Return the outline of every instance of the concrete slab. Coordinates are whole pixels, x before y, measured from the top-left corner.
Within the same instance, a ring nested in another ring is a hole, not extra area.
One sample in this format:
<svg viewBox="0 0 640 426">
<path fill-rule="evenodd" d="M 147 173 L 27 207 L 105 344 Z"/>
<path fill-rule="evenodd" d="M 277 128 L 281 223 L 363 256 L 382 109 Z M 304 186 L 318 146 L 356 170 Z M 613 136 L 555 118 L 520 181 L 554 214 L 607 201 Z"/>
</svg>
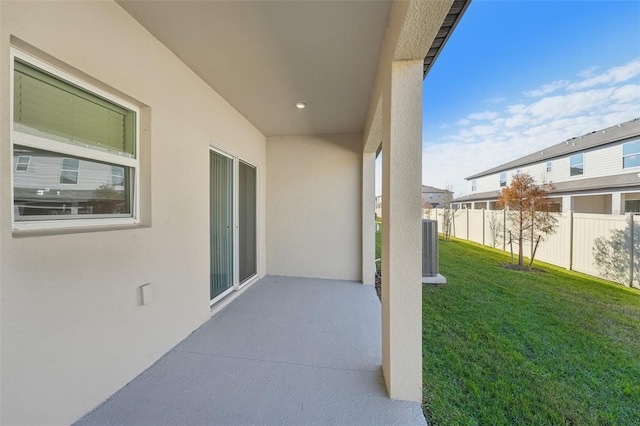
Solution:
<svg viewBox="0 0 640 426">
<path fill-rule="evenodd" d="M 426 425 L 419 403 L 390 400 L 387 396 L 381 371 L 381 307 L 373 287 L 353 282 L 283 277 L 266 277 L 254 285 L 143 373 L 90 413 L 78 421 L 77 425 L 379 425 Z"/>
<path fill-rule="evenodd" d="M 434 276 L 422 276 L 422 283 L 425 284 L 446 284 L 447 282 L 445 277 L 440 274 L 438 274 Z"/>
</svg>

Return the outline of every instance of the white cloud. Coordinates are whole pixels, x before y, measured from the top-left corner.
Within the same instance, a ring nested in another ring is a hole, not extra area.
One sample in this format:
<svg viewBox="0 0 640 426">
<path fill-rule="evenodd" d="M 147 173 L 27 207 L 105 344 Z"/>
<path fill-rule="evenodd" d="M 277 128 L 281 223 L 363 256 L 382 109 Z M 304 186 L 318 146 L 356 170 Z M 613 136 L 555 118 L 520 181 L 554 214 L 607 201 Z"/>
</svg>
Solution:
<svg viewBox="0 0 640 426">
<path fill-rule="evenodd" d="M 567 90 L 579 90 L 592 87 L 603 84 L 611 85 L 627 81 L 640 75 L 640 60 L 635 60 L 625 65 L 614 67 L 598 75 L 591 76 L 581 81 L 569 85 Z"/>
<path fill-rule="evenodd" d="M 517 114 L 505 120 L 505 126 L 508 128 L 518 127 L 523 125 L 528 121 L 528 117 L 526 115 L 522 114 Z"/>
<path fill-rule="evenodd" d="M 547 84 L 546 84 L 537 89 L 525 92 L 526 95 L 530 97 L 538 97 L 543 96 L 556 91 L 569 85 L 569 82 L 565 80 L 560 80 Z"/>
<path fill-rule="evenodd" d="M 467 119 L 472 120 L 492 120 L 498 117 L 500 115 L 496 112 L 492 111 L 485 111 L 483 112 L 468 114 Z"/>
<path fill-rule="evenodd" d="M 465 126 L 470 124 L 472 122 L 469 119 L 463 118 L 459 120 L 455 123 L 461 126 Z"/>
<path fill-rule="evenodd" d="M 577 76 L 585 78 L 592 77 L 597 69 L 599 69 L 599 67 L 597 66 L 592 66 L 582 71 L 577 74 Z"/>
<path fill-rule="evenodd" d="M 496 132 L 496 128 L 493 126 L 488 126 L 484 125 L 486 126 L 475 126 L 471 128 L 471 132 L 478 136 L 485 136 L 493 134 Z"/>
<path fill-rule="evenodd" d="M 506 100 L 507 99 L 506 97 L 496 96 L 497 97 L 490 98 L 485 100 L 486 103 L 500 103 Z"/>
<path fill-rule="evenodd" d="M 516 114 L 522 112 L 526 107 L 526 105 L 522 104 L 517 104 L 509 106 L 506 109 L 507 112 L 511 114 Z"/>
<path fill-rule="evenodd" d="M 620 102 L 632 103 L 636 103 L 636 107 L 640 110 L 640 85 L 636 84 L 629 84 L 624 86 L 617 88 L 612 95 L 612 98 Z"/>
</svg>

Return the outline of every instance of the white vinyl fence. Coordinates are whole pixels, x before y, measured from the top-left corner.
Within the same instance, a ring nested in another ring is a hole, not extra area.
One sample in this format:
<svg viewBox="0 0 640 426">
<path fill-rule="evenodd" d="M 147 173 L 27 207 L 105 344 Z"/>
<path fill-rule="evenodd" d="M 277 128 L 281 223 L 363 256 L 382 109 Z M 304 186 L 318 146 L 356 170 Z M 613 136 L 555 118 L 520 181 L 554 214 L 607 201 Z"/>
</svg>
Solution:
<svg viewBox="0 0 640 426">
<path fill-rule="evenodd" d="M 640 215 L 611 215 L 566 213 L 557 215 L 558 222 L 554 233 L 541 240 L 535 255 L 535 259 L 568 269 L 611 280 L 629 286 L 640 288 Z M 485 210 L 463 209 L 455 212 L 451 235 L 457 238 L 464 239 L 506 251 L 510 251 L 508 228 L 505 224 L 506 215 L 504 210 Z M 438 221 L 438 229 L 443 232 L 443 209 L 432 209 L 428 218 Z M 527 241 L 523 248 L 526 257 L 530 257 L 532 252 L 532 241 Z M 518 251 L 517 242 L 514 237 L 513 249 L 516 256 Z"/>
</svg>

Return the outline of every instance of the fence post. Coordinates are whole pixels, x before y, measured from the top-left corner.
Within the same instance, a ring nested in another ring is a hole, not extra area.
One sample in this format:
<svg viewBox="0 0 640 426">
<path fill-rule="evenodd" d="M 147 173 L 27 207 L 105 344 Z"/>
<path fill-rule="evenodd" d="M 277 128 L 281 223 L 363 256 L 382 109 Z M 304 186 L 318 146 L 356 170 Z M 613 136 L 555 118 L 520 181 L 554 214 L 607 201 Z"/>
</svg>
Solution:
<svg viewBox="0 0 640 426">
<path fill-rule="evenodd" d="M 569 214 L 569 251 L 568 270 L 573 270 L 573 252 L 574 246 L 573 242 L 574 226 L 574 213 L 572 210 Z"/>
<path fill-rule="evenodd" d="M 629 220 L 630 238 L 629 257 L 630 261 L 629 268 L 629 287 L 633 288 L 634 266 L 634 244 L 635 246 L 634 237 L 634 228 L 635 224 L 634 217 L 634 213 L 629 213 Z"/>
<path fill-rule="evenodd" d="M 483 208 L 482 211 L 482 244 L 485 245 L 485 221 L 486 217 L 485 214 L 485 208 Z"/>
<path fill-rule="evenodd" d="M 468 242 L 469 240 L 469 210 L 471 209 L 466 209 L 466 238 Z"/>
<path fill-rule="evenodd" d="M 506 251 L 506 209 L 503 209 L 503 247 L 503 251 Z"/>
</svg>

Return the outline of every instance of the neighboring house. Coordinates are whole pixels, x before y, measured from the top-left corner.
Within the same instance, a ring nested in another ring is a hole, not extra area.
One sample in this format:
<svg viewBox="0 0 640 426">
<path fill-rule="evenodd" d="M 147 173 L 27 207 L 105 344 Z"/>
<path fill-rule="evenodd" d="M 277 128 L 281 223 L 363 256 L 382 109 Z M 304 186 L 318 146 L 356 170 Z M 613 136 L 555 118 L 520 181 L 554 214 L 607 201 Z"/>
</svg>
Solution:
<svg viewBox="0 0 640 426">
<path fill-rule="evenodd" d="M 441 189 L 426 185 L 422 185 L 422 202 L 424 206 L 426 202 L 430 204 L 432 208 L 441 208 L 446 201 L 451 201 L 453 193 L 445 189 Z"/>
<path fill-rule="evenodd" d="M 424 209 L 425 203 L 429 203 L 432 208 L 438 208 L 442 207 L 444 202 L 447 198 L 451 201 L 453 193 L 450 191 L 445 190 L 426 185 L 422 185 L 422 191 L 421 193 L 422 205 Z M 382 196 L 380 195 L 375 197 L 375 209 L 376 217 L 380 217 L 382 214 Z"/>
<path fill-rule="evenodd" d="M 421 182 L 421 116 L 423 79 L 467 6 L 467 1 L 283 2 L 140 2 L 127 0 L 92 2 L 0 2 L 0 249 L 0 424 L 70 424 L 113 394 L 266 274 L 375 283 L 374 191 L 376 153 L 382 145 L 384 190 L 382 306 L 382 370 L 390 398 L 422 401 L 421 260 L 420 206 L 416 191 Z"/>
<path fill-rule="evenodd" d="M 375 210 L 376 218 L 381 217 L 382 213 L 382 196 L 376 196 L 375 199 Z"/>
<path fill-rule="evenodd" d="M 640 211 L 640 118 L 636 119 L 570 139 L 507 163 L 468 177 L 468 195 L 453 200 L 461 207 L 476 209 L 499 209 L 497 201 L 503 188 L 511 184 L 512 177 L 521 172 L 527 173 L 540 183 L 544 182 L 551 183 L 554 188 L 549 195 L 552 200 L 555 210 L 565 212 L 609 214 L 615 215 Z"/>
</svg>

